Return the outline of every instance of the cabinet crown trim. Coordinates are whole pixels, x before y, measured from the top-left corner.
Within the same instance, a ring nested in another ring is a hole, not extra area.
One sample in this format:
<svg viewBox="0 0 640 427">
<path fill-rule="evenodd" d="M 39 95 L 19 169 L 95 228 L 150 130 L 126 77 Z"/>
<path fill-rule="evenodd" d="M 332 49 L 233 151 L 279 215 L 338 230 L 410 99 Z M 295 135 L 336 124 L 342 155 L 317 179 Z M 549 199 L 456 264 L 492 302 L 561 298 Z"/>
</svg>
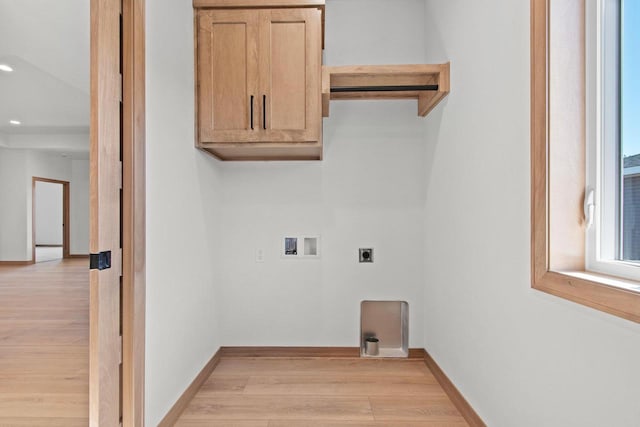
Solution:
<svg viewBox="0 0 640 427">
<path fill-rule="evenodd" d="M 267 8 L 290 7 L 320 7 L 324 8 L 325 4 L 325 0 L 193 0 L 193 8 Z"/>
</svg>

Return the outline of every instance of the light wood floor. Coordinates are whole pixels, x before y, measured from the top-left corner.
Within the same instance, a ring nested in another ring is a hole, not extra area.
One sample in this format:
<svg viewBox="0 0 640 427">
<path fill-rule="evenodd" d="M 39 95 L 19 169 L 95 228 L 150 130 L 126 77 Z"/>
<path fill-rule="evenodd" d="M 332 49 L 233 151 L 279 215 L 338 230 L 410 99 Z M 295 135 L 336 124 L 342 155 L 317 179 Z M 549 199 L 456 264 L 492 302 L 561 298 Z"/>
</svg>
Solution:
<svg viewBox="0 0 640 427">
<path fill-rule="evenodd" d="M 441 427 L 468 426 L 422 360 L 322 359 L 304 358 L 294 359 L 272 358 L 223 358 L 183 413 L 175 426 L 244 427 L 356 427 L 375 426 L 416 427 L 420 426 Z"/>
<path fill-rule="evenodd" d="M 36 426 L 71 427 L 88 425 L 89 286 L 88 259 L 74 259 L 70 260 L 44 262 L 29 266 L 11 267 L 0 266 L 0 426 Z"/>
</svg>

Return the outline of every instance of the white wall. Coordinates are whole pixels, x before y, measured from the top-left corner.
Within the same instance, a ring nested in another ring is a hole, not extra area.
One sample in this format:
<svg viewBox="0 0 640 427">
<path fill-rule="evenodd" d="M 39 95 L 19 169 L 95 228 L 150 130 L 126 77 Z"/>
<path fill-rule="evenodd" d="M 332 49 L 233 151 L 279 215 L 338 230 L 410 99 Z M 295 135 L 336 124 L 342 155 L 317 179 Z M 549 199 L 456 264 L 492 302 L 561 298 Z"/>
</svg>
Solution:
<svg viewBox="0 0 640 427">
<path fill-rule="evenodd" d="M 35 186 L 35 235 L 36 245 L 63 245 L 63 185 L 60 184 L 38 181 Z"/>
<path fill-rule="evenodd" d="M 0 260 L 7 261 L 18 261 L 31 259 L 31 237 L 27 233 L 27 227 L 31 216 L 27 217 L 27 198 L 31 191 L 31 182 L 27 180 L 26 172 L 27 164 L 27 152 L 22 150 L 13 150 L 0 148 Z"/>
<path fill-rule="evenodd" d="M 70 205 L 70 220 L 71 224 L 70 235 L 70 254 L 89 254 L 89 179 L 90 171 L 89 160 L 85 159 L 71 159 Z"/>
<path fill-rule="evenodd" d="M 221 184 L 216 161 L 194 148 L 194 126 L 193 9 L 189 1 L 155 0 L 146 4 L 147 28 L 147 111 L 147 237 L 146 370 L 146 424 L 155 427 L 219 347 L 220 343 L 215 306 L 219 269 L 218 257 L 220 220 L 218 202 Z"/>
<path fill-rule="evenodd" d="M 446 101 L 425 122 L 428 150 L 424 175 L 428 186 L 425 216 L 426 244 L 425 346 L 490 427 L 639 426 L 640 410 L 637 400 L 640 390 L 640 325 L 636 324 L 530 289 L 529 23 L 529 2 L 508 0 L 450 1 L 427 0 L 425 19 L 428 61 L 452 60 L 452 92 Z"/>
<path fill-rule="evenodd" d="M 15 261 L 32 260 L 32 177 L 46 178 L 70 182 L 70 205 L 71 211 L 70 254 L 88 254 L 88 183 L 89 161 L 85 159 L 74 159 L 63 157 L 60 153 L 30 150 L 10 149 L 0 148 L 0 261 Z"/>
<path fill-rule="evenodd" d="M 332 102 L 330 118 L 324 120 L 324 162 L 260 162 L 223 164 L 222 213 L 221 260 L 221 290 L 218 306 L 222 345 L 359 346 L 360 301 L 368 299 L 408 300 L 410 308 L 410 347 L 423 347 L 424 243 L 424 195 L 427 187 L 422 177 L 425 148 L 423 119 L 417 117 L 416 101 L 360 102 Z M 347 0 L 326 2 L 326 64 L 420 63 L 424 60 L 425 48 L 423 23 L 424 1 Z M 283 260 L 280 253 L 284 236 L 321 235 L 321 260 Z M 375 263 L 358 264 L 358 247 L 373 247 Z M 265 263 L 255 263 L 255 251 L 264 249 Z"/>
</svg>

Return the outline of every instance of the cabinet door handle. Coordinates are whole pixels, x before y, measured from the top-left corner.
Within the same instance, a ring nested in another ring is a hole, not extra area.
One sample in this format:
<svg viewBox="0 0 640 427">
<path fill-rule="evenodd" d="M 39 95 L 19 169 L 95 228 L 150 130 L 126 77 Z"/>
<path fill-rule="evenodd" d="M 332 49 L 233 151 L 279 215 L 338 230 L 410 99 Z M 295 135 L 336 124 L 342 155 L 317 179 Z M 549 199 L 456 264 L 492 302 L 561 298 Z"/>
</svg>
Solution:
<svg viewBox="0 0 640 427">
<path fill-rule="evenodd" d="M 266 95 L 263 95 L 263 129 L 265 130 L 267 129 L 266 118 Z"/>
<path fill-rule="evenodd" d="M 250 97 L 250 122 L 251 130 L 255 129 L 254 128 L 254 97 L 252 94 Z"/>
</svg>

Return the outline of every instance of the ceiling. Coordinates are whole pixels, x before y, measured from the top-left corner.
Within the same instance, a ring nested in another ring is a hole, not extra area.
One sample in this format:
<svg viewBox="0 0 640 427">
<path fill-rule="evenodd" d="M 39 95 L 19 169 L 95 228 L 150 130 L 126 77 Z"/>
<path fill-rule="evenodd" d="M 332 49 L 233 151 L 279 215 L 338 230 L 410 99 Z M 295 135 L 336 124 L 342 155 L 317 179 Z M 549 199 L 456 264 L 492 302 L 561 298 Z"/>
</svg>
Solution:
<svg viewBox="0 0 640 427">
<path fill-rule="evenodd" d="M 41 136 L 40 138 L 31 138 L 30 148 L 39 148 L 33 146 L 33 140 L 40 140 L 43 149 L 55 150 L 65 138 L 60 135 L 88 135 L 90 115 L 89 84 L 89 23 L 90 17 L 89 0 L 0 0 L 0 64 L 7 64 L 15 70 L 9 73 L 0 71 L 0 145 L 19 149 L 21 142 L 27 140 L 24 135 Z M 22 124 L 18 126 L 10 125 L 8 120 L 19 120 Z M 85 145 L 82 150 L 88 150 L 88 136 Z M 70 147 L 58 147 L 64 150 Z"/>
</svg>

